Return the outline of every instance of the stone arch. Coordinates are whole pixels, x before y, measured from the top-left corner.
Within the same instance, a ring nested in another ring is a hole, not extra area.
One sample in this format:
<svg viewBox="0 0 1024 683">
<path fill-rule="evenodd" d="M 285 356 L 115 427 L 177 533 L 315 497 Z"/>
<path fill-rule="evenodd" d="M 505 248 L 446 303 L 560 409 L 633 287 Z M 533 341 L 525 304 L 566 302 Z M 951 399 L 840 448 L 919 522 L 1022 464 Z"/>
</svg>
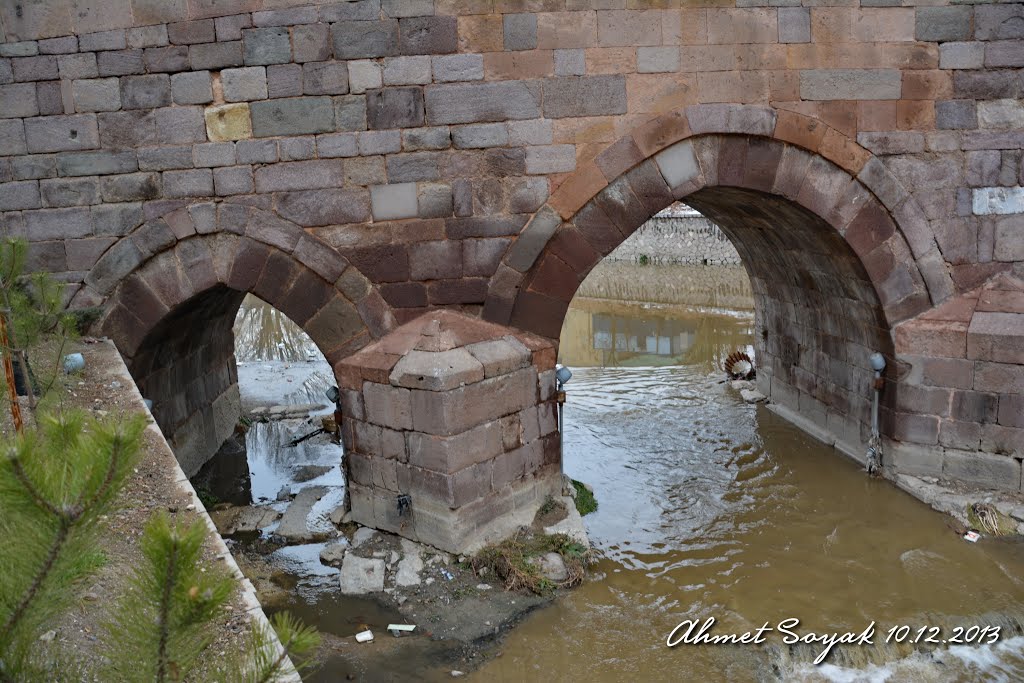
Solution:
<svg viewBox="0 0 1024 683">
<path fill-rule="evenodd" d="M 896 379 L 891 327 L 927 310 L 954 293 L 951 279 L 919 206 L 877 159 L 851 140 L 812 118 L 762 107 L 699 104 L 656 118 L 613 144 L 565 179 L 508 249 L 490 285 L 483 317 L 557 339 L 568 304 L 590 269 L 656 212 L 682 198 L 721 226 L 740 252 L 755 293 L 761 389 L 811 430 L 859 455 L 867 435 L 872 377 L 868 356 L 877 349 L 890 359 L 887 378 Z M 890 433 L 896 392 L 894 380 L 883 397 L 883 430 Z"/>
<path fill-rule="evenodd" d="M 394 315 L 372 284 L 336 250 L 276 214 L 244 205 L 207 202 L 181 208 L 143 224 L 113 245 L 98 261 L 85 279 L 91 295 L 106 309 L 96 328 L 115 341 L 144 396 L 153 400 L 153 414 L 188 475 L 196 471 L 230 433 L 237 418 L 238 398 L 232 324 L 245 293 L 258 295 L 302 327 L 333 366 L 395 326 Z"/>
</svg>

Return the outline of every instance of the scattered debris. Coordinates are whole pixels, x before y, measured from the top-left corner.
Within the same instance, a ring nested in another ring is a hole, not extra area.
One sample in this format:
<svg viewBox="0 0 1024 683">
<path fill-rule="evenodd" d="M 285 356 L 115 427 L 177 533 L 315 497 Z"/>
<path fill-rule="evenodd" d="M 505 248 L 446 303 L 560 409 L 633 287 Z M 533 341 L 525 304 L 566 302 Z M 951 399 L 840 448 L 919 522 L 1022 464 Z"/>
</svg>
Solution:
<svg viewBox="0 0 1024 683">
<path fill-rule="evenodd" d="M 974 543 L 980 539 L 981 535 L 980 533 L 974 530 L 971 530 L 964 534 L 963 538 L 968 541 Z"/>
<path fill-rule="evenodd" d="M 395 637 L 402 637 L 411 634 L 416 629 L 416 625 L 402 624 L 389 624 L 386 629 Z"/>
<path fill-rule="evenodd" d="M 374 638 L 373 634 L 370 630 L 366 630 L 360 632 L 355 635 L 355 640 L 359 643 L 373 642 Z"/>
</svg>

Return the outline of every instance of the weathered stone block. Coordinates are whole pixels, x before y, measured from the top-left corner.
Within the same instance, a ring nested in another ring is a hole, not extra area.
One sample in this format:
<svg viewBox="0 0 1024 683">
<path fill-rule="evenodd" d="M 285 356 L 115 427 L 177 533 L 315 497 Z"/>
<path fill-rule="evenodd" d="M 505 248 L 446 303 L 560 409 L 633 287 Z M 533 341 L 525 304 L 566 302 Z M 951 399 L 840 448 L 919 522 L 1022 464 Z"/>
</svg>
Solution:
<svg viewBox="0 0 1024 683">
<path fill-rule="evenodd" d="M 32 153 L 78 150 L 95 148 L 99 146 L 99 134 L 95 114 L 81 114 L 79 115 L 43 117 L 25 120 L 25 132 L 28 151 Z"/>
<path fill-rule="evenodd" d="M 181 197 L 201 197 L 214 195 L 212 173 L 209 169 L 198 169 L 194 170 L 167 171 L 162 174 L 164 194 L 168 198 Z"/>
<path fill-rule="evenodd" d="M 65 207 L 97 204 L 100 200 L 99 183 L 96 177 L 46 179 L 40 180 L 39 189 L 43 201 L 43 205 L 47 207 Z"/>
<path fill-rule="evenodd" d="M 344 62 L 316 62 L 304 64 L 302 77 L 303 83 L 303 92 L 308 95 L 339 94 L 344 94 L 349 91 L 348 74 L 348 68 Z"/>
<path fill-rule="evenodd" d="M 322 24 L 296 26 L 292 31 L 292 45 L 294 61 L 299 63 L 324 61 L 331 57 L 332 49 L 329 26 Z"/>
<path fill-rule="evenodd" d="M 143 52 L 143 60 L 147 71 L 151 73 L 175 72 L 189 69 L 189 48 L 185 46 L 165 46 L 167 47 L 146 48 Z"/>
<path fill-rule="evenodd" d="M 391 130 L 384 131 L 367 131 L 358 135 L 359 155 L 367 156 L 388 154 L 400 151 L 401 145 L 401 137 L 399 131 Z"/>
<path fill-rule="evenodd" d="M 114 111 L 121 108 L 121 95 L 119 79 L 115 78 L 101 79 L 77 80 L 72 83 L 72 93 L 75 104 L 75 110 L 81 113 L 85 112 Z"/>
<path fill-rule="evenodd" d="M 408 55 L 426 55 L 452 53 L 457 51 L 457 25 L 456 18 L 451 16 L 422 16 L 403 18 L 398 20 L 400 28 L 400 39 L 399 46 L 401 54 Z"/>
<path fill-rule="evenodd" d="M 543 80 L 544 104 L 544 115 L 548 118 L 558 118 L 623 114 L 627 111 L 626 85 L 625 78 L 620 75 L 602 76 L 564 77 Z"/>
<path fill-rule="evenodd" d="M 119 76 L 145 73 L 144 54 L 142 49 L 133 49 L 98 53 L 97 58 L 98 75 L 103 76 Z"/>
<path fill-rule="evenodd" d="M 269 98 L 294 97 L 303 95 L 302 66 L 298 64 L 267 65 L 267 89 Z"/>
<path fill-rule="evenodd" d="M 949 41 L 966 40 L 971 37 L 972 30 L 973 6 L 948 6 L 946 7 L 919 7 L 916 11 L 915 37 L 919 41 Z"/>
<path fill-rule="evenodd" d="M 157 139 L 160 143 L 173 144 L 182 144 L 190 142 L 205 142 L 207 138 L 203 109 L 197 106 L 180 106 L 157 109 L 153 111 L 154 123 Z"/>
<path fill-rule="evenodd" d="M 940 60 L 939 65 L 941 69 L 981 69 L 984 62 L 984 50 L 985 44 L 981 42 L 950 42 L 939 45 Z"/>
<path fill-rule="evenodd" d="M 978 127 L 976 104 L 974 100 L 948 100 L 935 103 L 936 126 L 941 129 L 974 129 Z"/>
<path fill-rule="evenodd" d="M 946 450 L 943 460 L 943 476 L 956 480 L 995 489 L 1016 491 L 1020 488 L 1021 465 L 1019 460 L 1006 456 L 989 455 L 982 453 Z"/>
<path fill-rule="evenodd" d="M 331 31 L 335 58 L 344 60 L 387 57 L 399 54 L 399 23 L 394 18 L 380 21 L 343 21 L 332 25 Z"/>
<path fill-rule="evenodd" d="M 536 49 L 538 40 L 537 31 L 537 15 L 532 13 L 503 15 L 504 49 L 515 51 Z"/>
<path fill-rule="evenodd" d="M 82 54 L 76 54 L 62 55 L 58 57 L 59 75 L 61 79 L 68 80 L 94 78 L 98 76 L 98 68 L 95 54 L 91 53 L 86 53 Z"/>
<path fill-rule="evenodd" d="M 58 78 L 58 65 L 56 57 L 48 55 L 44 56 L 36 56 L 11 59 L 11 64 L 15 81 L 31 81 L 50 80 Z"/>
<path fill-rule="evenodd" d="M 778 43 L 809 43 L 811 39 L 810 10 L 805 7 L 778 7 Z"/>
<path fill-rule="evenodd" d="M 367 101 L 365 95 L 349 95 L 335 98 L 335 105 L 337 128 L 340 131 L 352 132 L 357 131 L 365 131 L 367 127 Z"/>
<path fill-rule="evenodd" d="M 334 107 L 330 97 L 303 97 L 282 100 L 255 102 L 251 105 L 253 136 L 260 137 L 312 134 L 330 132 L 334 131 Z"/>
<path fill-rule="evenodd" d="M 170 78 L 171 86 L 171 95 L 175 104 L 205 104 L 211 102 L 213 98 L 210 71 L 198 71 L 173 74 Z"/>
<path fill-rule="evenodd" d="M 433 77 L 436 82 L 474 81 L 484 79 L 484 67 L 482 54 L 458 54 L 460 55 L 436 56 L 432 59 Z"/>
<path fill-rule="evenodd" d="M 0 183 L 0 210 L 7 211 L 16 211 L 26 209 L 36 209 L 41 207 L 39 184 L 36 180 Z"/>
<path fill-rule="evenodd" d="M 133 76 L 121 78 L 122 103 L 124 109 L 151 109 L 171 105 L 170 78 L 165 73 L 155 75 Z"/>
<path fill-rule="evenodd" d="M 250 28 L 242 31 L 243 52 L 244 64 L 249 65 L 287 64 L 291 59 L 291 45 L 289 31 L 286 27 Z"/>
<path fill-rule="evenodd" d="M 235 145 L 231 142 L 212 142 L 196 145 L 193 149 L 195 167 L 200 168 L 204 167 L 229 166 L 235 164 Z"/>
<path fill-rule="evenodd" d="M 190 64 L 193 69 L 219 70 L 228 67 L 235 67 L 244 65 L 242 46 L 240 39 L 233 42 L 213 43 L 190 46 L 189 51 Z"/>
<path fill-rule="evenodd" d="M 258 192 L 268 192 L 337 187 L 343 185 L 342 163 L 337 160 L 317 160 L 274 164 L 256 170 L 256 186 Z"/>
<path fill-rule="evenodd" d="M 205 118 L 206 133 L 211 141 L 222 141 L 239 140 L 253 136 L 249 105 L 244 103 L 206 107 Z"/>
<path fill-rule="evenodd" d="M 251 194 L 254 190 L 254 183 L 252 170 L 250 166 L 233 166 L 235 167 L 216 168 L 213 173 L 215 192 L 217 196 L 225 196 L 239 194 Z"/>
<path fill-rule="evenodd" d="M 36 89 L 34 83 L 20 83 L 16 84 L 0 85 L 0 118 L 17 118 L 34 116 L 39 113 L 36 96 Z"/>
<path fill-rule="evenodd" d="M 680 52 L 678 47 L 672 46 L 659 46 L 655 47 L 641 47 L 637 49 L 637 73 L 662 73 L 678 71 L 680 64 Z"/>
<path fill-rule="evenodd" d="M 466 123 L 540 118 L 541 114 L 540 106 L 541 96 L 540 89 L 536 84 L 519 81 L 503 81 L 491 83 L 446 85 L 433 86 L 427 89 L 425 99 L 426 121 L 429 125 Z"/>
<path fill-rule="evenodd" d="M 169 41 L 166 25 L 160 24 L 148 26 L 140 26 L 135 28 L 131 28 L 126 31 L 127 46 L 133 48 L 159 47 L 167 45 Z M 77 39 L 76 41 L 76 47 L 68 52 L 73 52 L 77 51 Z"/>
<path fill-rule="evenodd" d="M 29 242 L 85 237 L 93 234 L 92 216 L 89 207 L 76 207 L 72 208 L 47 209 L 25 213 L 25 226 L 27 237 Z"/>
<path fill-rule="evenodd" d="M 455 147 L 461 149 L 482 148 L 508 145 L 508 129 L 504 123 L 490 123 L 453 127 L 450 132 Z M 530 164 L 528 151 L 527 163 L 528 169 Z"/>
<path fill-rule="evenodd" d="M 367 122 L 369 129 L 387 129 L 416 127 L 422 125 L 424 120 L 423 105 L 423 93 L 420 87 L 403 87 L 401 88 L 386 88 L 378 90 L 371 90 L 366 93 L 366 102 Z"/>
<path fill-rule="evenodd" d="M 212 18 L 195 21 L 186 21 L 171 23 L 167 26 L 168 38 L 172 44 L 189 44 L 214 42 L 216 38 L 216 27 Z"/>
<path fill-rule="evenodd" d="M 432 81 L 430 56 L 403 56 L 385 59 L 382 76 L 384 85 L 403 85 L 428 84 Z"/>
<path fill-rule="evenodd" d="M 268 95 L 266 72 L 266 68 L 261 66 L 230 69 L 224 69 L 221 73 L 221 81 L 225 102 L 240 102 L 266 99 Z"/>
<path fill-rule="evenodd" d="M 411 430 L 413 426 L 411 395 L 409 389 L 368 382 L 364 384 L 363 395 L 366 417 L 369 422 L 393 429 Z"/>
<path fill-rule="evenodd" d="M 900 99 L 902 75 L 899 70 L 891 69 L 807 69 L 800 72 L 800 97 L 806 100 L 879 100 Z"/>
<path fill-rule="evenodd" d="M 446 183 L 420 183 L 417 188 L 417 197 L 418 215 L 422 218 L 442 218 L 451 216 L 453 212 L 453 198 L 451 186 Z"/>
<path fill-rule="evenodd" d="M 58 169 L 61 175 L 70 176 L 85 176 L 99 174 L 127 173 L 138 170 L 135 153 L 129 152 L 116 152 L 99 151 L 95 152 L 67 153 L 58 155 L 57 160 Z"/>
<path fill-rule="evenodd" d="M 279 197 L 278 202 L 278 212 L 286 219 L 305 227 L 311 227 L 364 222 L 370 220 L 369 195 L 366 190 L 360 188 L 349 189 L 309 190 L 290 192 Z"/>
<path fill-rule="evenodd" d="M 575 170 L 576 166 L 576 150 L 574 145 L 547 145 L 526 147 L 526 172 L 530 174 L 544 174 L 568 172 Z"/>
<path fill-rule="evenodd" d="M 160 187 L 159 174 L 153 173 L 135 173 L 123 175 L 107 176 L 102 177 L 102 196 L 105 202 L 126 202 L 150 200 L 157 198 L 160 194 Z"/>
<path fill-rule="evenodd" d="M 0 120 L 0 148 L 6 155 L 24 155 L 28 148 L 25 141 L 25 124 L 16 119 L 9 119 L 7 120 Z"/>
</svg>

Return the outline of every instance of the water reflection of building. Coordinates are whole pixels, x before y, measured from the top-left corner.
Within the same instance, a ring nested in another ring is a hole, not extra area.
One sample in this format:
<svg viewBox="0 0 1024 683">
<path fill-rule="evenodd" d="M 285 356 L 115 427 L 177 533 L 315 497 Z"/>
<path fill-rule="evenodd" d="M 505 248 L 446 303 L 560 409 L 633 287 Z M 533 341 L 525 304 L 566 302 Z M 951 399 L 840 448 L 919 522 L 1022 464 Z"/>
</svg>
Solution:
<svg viewBox="0 0 1024 683">
<path fill-rule="evenodd" d="M 753 343 L 753 316 L 746 312 L 731 315 L 685 306 L 654 306 L 629 302 L 577 298 L 572 303 L 563 326 L 559 351 L 560 361 L 573 366 L 627 367 L 693 364 L 705 366 L 709 371 L 718 368 L 731 350 L 746 349 Z"/>
<path fill-rule="evenodd" d="M 563 363 L 579 366 L 654 366 L 684 363 L 718 367 L 729 352 L 738 348 L 745 349 L 753 343 L 753 300 L 749 281 L 743 268 L 739 266 L 643 265 L 637 263 L 603 261 L 590 273 L 570 305 L 562 330 L 559 354 Z"/>
</svg>

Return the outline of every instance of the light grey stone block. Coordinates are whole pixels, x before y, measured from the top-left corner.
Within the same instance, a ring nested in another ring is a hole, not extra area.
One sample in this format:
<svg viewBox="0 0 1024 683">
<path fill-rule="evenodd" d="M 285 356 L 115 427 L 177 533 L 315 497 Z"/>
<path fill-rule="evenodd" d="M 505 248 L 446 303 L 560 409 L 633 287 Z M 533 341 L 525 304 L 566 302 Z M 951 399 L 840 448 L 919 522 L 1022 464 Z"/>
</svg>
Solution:
<svg viewBox="0 0 1024 683">
<path fill-rule="evenodd" d="M 459 54 L 453 55 L 436 56 L 432 58 L 433 77 L 436 82 L 443 82 L 476 81 L 484 79 L 483 56 L 479 54 Z"/>
<path fill-rule="evenodd" d="M 662 73 L 678 71 L 680 63 L 680 49 L 676 46 L 659 46 L 655 47 L 637 47 L 637 73 Z"/>
<path fill-rule="evenodd" d="M 902 77 L 900 71 L 895 69 L 809 69 L 800 71 L 800 94 L 804 100 L 873 100 L 900 99 Z"/>
<path fill-rule="evenodd" d="M 172 98 L 175 104 L 205 104 L 213 101 L 211 75 L 209 71 L 204 70 L 200 71 L 178 73 L 171 75 L 171 90 Z"/>
<path fill-rule="evenodd" d="M 304 97 L 255 102 L 250 105 L 254 137 L 262 137 L 311 134 L 331 132 L 335 129 L 335 115 L 333 103 L 329 97 Z"/>
<path fill-rule="evenodd" d="M 574 48 L 572 49 L 556 49 L 553 56 L 554 62 L 554 72 L 556 76 L 580 76 L 586 74 L 585 61 L 585 51 L 581 48 Z"/>
<path fill-rule="evenodd" d="M 453 127 L 451 131 L 453 143 L 456 148 L 481 148 L 501 146 L 508 144 L 508 129 L 504 123 L 491 123 L 489 124 L 479 124 Z"/>
<path fill-rule="evenodd" d="M 427 56 L 405 56 L 384 59 L 383 76 L 383 85 L 403 85 L 426 84 L 430 83 L 432 79 L 431 66 L 431 58 Z"/>
<path fill-rule="evenodd" d="M 416 217 L 418 213 L 418 203 L 416 183 L 401 183 L 399 184 L 374 186 L 370 188 L 372 214 L 375 221 L 403 219 Z"/>
<path fill-rule="evenodd" d="M 268 95 L 266 69 L 262 66 L 254 66 L 232 69 L 224 69 L 221 73 L 221 79 L 225 101 L 230 102 L 240 102 L 266 99 Z"/>
<path fill-rule="evenodd" d="M 97 79 L 77 80 L 72 82 L 72 94 L 75 105 L 75 109 L 78 113 L 105 111 L 113 111 L 121 109 L 121 98 L 120 81 L 116 78 L 109 78 L 105 79 Z"/>
<path fill-rule="evenodd" d="M 348 75 L 348 68 L 345 62 L 333 61 L 329 62 L 312 62 L 304 64 L 302 78 L 304 95 L 342 95 L 348 93 L 349 88 Z"/>
<path fill-rule="evenodd" d="M 537 49 L 537 15 L 532 13 L 524 13 L 522 14 L 503 14 L 503 26 L 504 46 L 505 50 L 519 51 Z"/>
</svg>

